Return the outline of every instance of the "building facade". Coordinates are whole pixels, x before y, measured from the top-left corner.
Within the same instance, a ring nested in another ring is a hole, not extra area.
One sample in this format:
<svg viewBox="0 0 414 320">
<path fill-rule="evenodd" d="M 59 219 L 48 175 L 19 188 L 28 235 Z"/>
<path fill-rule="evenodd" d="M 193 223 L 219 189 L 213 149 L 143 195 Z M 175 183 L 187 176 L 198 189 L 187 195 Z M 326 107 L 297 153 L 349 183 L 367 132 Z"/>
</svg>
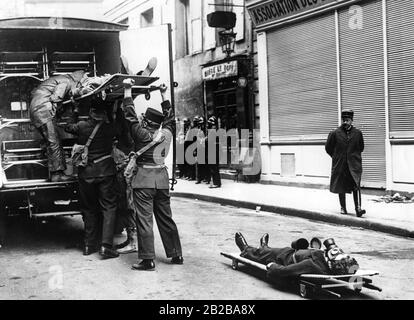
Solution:
<svg viewBox="0 0 414 320">
<path fill-rule="evenodd" d="M 251 0 L 246 3 L 257 33 L 262 169 L 261 180 L 266 181 L 329 185 L 331 162 L 323 147 L 329 132 L 340 124 L 340 113 L 343 108 L 352 108 L 355 113 L 354 124 L 363 131 L 365 141 L 362 187 L 413 192 L 414 188 L 414 38 L 414 2 L 405 0 L 369 0 L 365 1 L 345 0 L 283 0 L 263 1 Z"/>
<path fill-rule="evenodd" d="M 124 1 L 106 0 L 104 17 L 109 21 L 129 24 L 129 28 L 143 28 L 156 25 L 170 23 L 173 31 L 173 52 L 174 78 L 178 85 L 175 92 L 175 103 L 177 117 L 181 120 L 188 117 L 191 121 L 195 116 L 202 116 L 207 118 L 213 115 L 217 116 L 220 127 L 227 130 L 234 129 L 258 129 L 259 123 L 259 111 L 256 97 L 257 79 L 257 65 L 253 35 L 250 18 L 246 13 L 244 0 L 201 0 L 197 1 L 181 0 Z M 236 24 L 233 30 L 236 34 L 234 51 L 228 56 L 222 50 L 217 28 L 208 27 L 207 14 L 216 11 L 233 11 L 236 15 Z M 229 163 L 222 168 L 232 167 Z"/>
<path fill-rule="evenodd" d="M 65 17 L 71 17 L 88 19 L 99 20 L 103 20 L 103 4 L 104 0 L 24 0 L 11 0 L 9 1 L 3 1 L 0 11 L 0 18 L 30 17 L 42 17 L 46 16 Z"/>
</svg>

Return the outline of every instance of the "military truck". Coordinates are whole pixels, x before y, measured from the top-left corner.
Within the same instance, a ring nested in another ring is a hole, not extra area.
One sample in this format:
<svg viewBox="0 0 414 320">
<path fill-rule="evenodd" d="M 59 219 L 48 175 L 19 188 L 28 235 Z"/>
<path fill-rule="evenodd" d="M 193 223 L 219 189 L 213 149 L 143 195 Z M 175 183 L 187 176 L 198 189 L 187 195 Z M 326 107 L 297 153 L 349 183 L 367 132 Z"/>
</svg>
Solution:
<svg viewBox="0 0 414 320">
<path fill-rule="evenodd" d="M 121 73 L 121 55 L 120 32 L 127 32 L 128 25 L 85 19 L 53 17 L 26 17 L 0 20 L 0 246 L 5 236 L 5 220 L 8 216 L 25 214 L 30 218 L 45 218 L 53 216 L 80 214 L 77 191 L 77 181 L 49 183 L 49 174 L 44 143 L 36 128 L 32 125 L 29 115 L 30 93 L 40 82 L 53 75 L 64 74 L 79 70 L 85 70 L 92 76 Z M 67 159 L 67 167 L 66 174 L 76 176 L 76 169 L 71 165 L 70 156 L 75 137 L 61 130 L 60 134 Z M 81 115 L 86 117 L 88 113 L 87 107 L 81 105 Z M 65 113 L 60 117 L 61 125 L 65 122 Z"/>
</svg>

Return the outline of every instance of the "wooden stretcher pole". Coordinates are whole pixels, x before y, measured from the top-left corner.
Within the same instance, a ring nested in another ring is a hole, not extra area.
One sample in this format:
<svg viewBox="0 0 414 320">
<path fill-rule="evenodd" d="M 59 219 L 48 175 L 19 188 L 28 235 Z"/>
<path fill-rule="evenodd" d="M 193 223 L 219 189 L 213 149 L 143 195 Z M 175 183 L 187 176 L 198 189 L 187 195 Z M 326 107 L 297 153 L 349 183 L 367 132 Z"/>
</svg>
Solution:
<svg viewBox="0 0 414 320">
<path fill-rule="evenodd" d="M 244 264 L 252 266 L 264 271 L 267 271 L 267 269 L 266 265 L 247 259 L 236 254 L 231 254 L 223 252 L 221 252 L 221 255 L 231 259 L 234 259 Z"/>
<path fill-rule="evenodd" d="M 169 57 L 170 77 L 170 81 L 171 107 L 175 116 L 175 102 L 174 91 L 175 85 L 173 68 L 172 49 L 172 29 L 171 24 L 167 24 L 168 28 L 168 37 Z M 176 177 L 175 179 L 176 163 L 176 122 L 173 128 L 173 159 L 171 179 L 171 191 L 175 190 L 174 189 L 174 186 L 177 182 Z"/>
</svg>

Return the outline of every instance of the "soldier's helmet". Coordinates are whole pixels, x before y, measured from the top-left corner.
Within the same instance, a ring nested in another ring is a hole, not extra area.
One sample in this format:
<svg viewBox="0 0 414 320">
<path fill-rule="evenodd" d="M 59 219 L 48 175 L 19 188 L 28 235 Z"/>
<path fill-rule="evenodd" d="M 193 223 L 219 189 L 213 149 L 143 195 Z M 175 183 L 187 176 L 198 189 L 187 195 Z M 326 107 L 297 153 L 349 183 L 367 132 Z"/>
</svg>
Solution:
<svg viewBox="0 0 414 320">
<path fill-rule="evenodd" d="M 213 125 L 217 125 L 217 118 L 215 116 L 211 116 L 208 120 L 208 124 L 211 126 Z"/>
<path fill-rule="evenodd" d="M 198 126 L 199 122 L 199 116 L 196 116 L 194 117 L 192 122 L 194 127 L 197 126 Z"/>
</svg>

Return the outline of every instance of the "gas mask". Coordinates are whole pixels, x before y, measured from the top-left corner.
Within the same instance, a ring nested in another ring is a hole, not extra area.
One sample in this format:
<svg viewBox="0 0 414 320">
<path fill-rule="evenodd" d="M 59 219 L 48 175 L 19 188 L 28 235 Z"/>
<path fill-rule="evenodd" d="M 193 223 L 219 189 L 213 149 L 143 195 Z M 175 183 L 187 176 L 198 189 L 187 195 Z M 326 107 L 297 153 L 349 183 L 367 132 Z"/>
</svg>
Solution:
<svg viewBox="0 0 414 320">
<path fill-rule="evenodd" d="M 326 240 L 322 243 L 326 246 L 325 254 L 328 265 L 330 269 L 333 274 L 338 275 L 354 274 L 359 268 L 359 266 L 356 260 L 346 253 L 336 245 L 334 239 L 330 238 Z"/>
</svg>

